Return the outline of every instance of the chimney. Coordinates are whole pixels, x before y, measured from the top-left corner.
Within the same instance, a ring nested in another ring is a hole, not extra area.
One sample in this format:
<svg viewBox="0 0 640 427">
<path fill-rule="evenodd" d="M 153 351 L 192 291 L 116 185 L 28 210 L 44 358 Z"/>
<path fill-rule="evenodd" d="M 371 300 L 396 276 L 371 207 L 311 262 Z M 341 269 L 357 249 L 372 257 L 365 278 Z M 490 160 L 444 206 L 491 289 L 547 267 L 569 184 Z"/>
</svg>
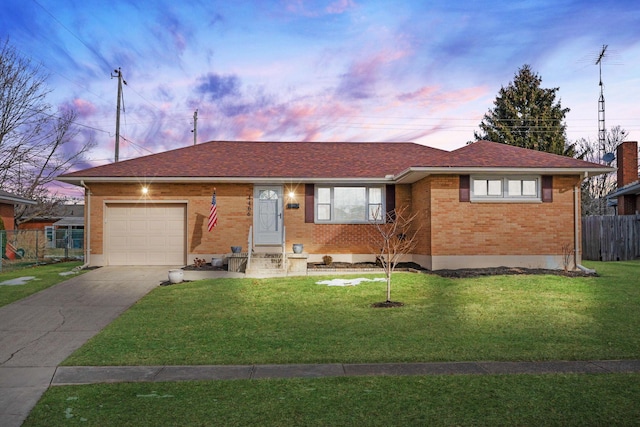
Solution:
<svg viewBox="0 0 640 427">
<path fill-rule="evenodd" d="M 618 170 L 617 175 L 617 187 L 621 188 L 631 183 L 638 181 L 638 145 L 637 141 L 626 141 L 617 146 L 617 156 L 616 154 Z"/>
</svg>

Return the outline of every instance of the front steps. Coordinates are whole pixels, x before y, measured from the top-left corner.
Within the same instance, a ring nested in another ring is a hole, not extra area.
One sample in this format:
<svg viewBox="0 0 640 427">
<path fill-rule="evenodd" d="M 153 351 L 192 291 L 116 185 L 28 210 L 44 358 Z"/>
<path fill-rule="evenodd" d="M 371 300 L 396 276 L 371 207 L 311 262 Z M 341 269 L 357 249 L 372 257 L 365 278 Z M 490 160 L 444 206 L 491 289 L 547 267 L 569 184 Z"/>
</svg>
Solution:
<svg viewBox="0 0 640 427">
<path fill-rule="evenodd" d="M 248 267 L 245 271 L 246 277 L 271 277 L 286 276 L 285 262 L 284 262 L 282 253 L 252 253 Z"/>
</svg>

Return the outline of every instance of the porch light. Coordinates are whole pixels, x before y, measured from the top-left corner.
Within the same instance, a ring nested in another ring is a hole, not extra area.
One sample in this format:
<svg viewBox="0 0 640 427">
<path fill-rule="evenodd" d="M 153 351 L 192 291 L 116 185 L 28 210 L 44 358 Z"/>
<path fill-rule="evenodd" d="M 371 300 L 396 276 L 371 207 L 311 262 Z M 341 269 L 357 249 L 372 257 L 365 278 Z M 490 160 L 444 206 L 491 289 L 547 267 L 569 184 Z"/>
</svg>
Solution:
<svg viewBox="0 0 640 427">
<path fill-rule="evenodd" d="M 147 195 L 149 190 L 147 186 L 143 186 L 141 190 L 141 191 L 143 195 Z"/>
<path fill-rule="evenodd" d="M 295 193 L 292 191 L 291 190 L 288 194 L 289 198 L 291 199 L 295 199 Z"/>
</svg>

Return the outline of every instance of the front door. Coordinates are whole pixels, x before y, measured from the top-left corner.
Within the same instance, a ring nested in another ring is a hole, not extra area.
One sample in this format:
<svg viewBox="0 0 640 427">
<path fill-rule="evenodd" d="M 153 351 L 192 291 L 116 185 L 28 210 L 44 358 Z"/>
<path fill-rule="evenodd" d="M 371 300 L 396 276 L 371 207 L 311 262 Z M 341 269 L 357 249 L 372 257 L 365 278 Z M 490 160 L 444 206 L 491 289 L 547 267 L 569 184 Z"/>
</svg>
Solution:
<svg viewBox="0 0 640 427">
<path fill-rule="evenodd" d="M 282 194 L 283 190 L 281 186 L 256 186 L 254 189 L 254 243 L 257 245 L 281 245 L 283 238 L 283 205 Z"/>
</svg>

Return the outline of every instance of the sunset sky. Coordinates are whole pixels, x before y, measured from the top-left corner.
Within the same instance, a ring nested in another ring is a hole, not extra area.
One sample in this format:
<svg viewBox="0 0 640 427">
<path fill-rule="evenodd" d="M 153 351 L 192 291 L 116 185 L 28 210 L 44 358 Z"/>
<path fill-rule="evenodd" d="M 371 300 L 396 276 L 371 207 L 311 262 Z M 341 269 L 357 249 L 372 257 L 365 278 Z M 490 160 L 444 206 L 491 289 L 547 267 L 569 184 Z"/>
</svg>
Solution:
<svg viewBox="0 0 640 427">
<path fill-rule="evenodd" d="M 0 6 L 0 35 L 49 74 L 50 102 L 57 108 L 75 107 L 84 138 L 92 136 L 98 144 L 85 167 L 113 162 L 117 84 L 112 72 L 120 67 L 127 84 L 124 88 L 124 111 L 121 118 L 120 160 L 193 144 L 193 114 L 198 109 L 198 141 L 225 140 L 296 141 L 411 141 L 449 150 L 461 147 L 472 138 L 484 113 L 491 108 L 500 87 L 508 85 L 521 65 L 528 64 L 542 77 L 542 87 L 558 87 L 562 106 L 572 109 L 567 118 L 569 140 L 598 137 L 599 68 L 594 64 L 604 44 L 608 46 L 602 67 L 607 127 L 619 125 L 630 132 L 630 139 L 640 139 L 640 4 L 635 1 L 589 1 L 565 0 L 507 1 L 486 0 L 434 1 L 285 0 L 281 1 L 153 1 L 3 0 Z"/>
</svg>

